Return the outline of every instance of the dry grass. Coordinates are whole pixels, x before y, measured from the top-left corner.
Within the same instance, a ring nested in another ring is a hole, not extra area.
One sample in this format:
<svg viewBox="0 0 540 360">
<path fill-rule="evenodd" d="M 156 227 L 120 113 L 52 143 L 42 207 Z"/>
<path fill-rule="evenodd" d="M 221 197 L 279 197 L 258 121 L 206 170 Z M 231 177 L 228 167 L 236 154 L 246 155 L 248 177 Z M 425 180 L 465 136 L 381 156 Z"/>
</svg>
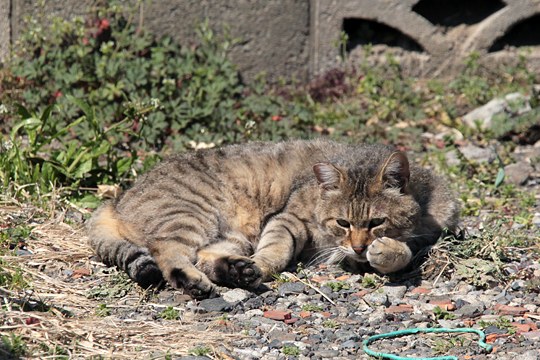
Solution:
<svg viewBox="0 0 540 360">
<path fill-rule="evenodd" d="M 91 260 L 92 255 L 80 226 L 76 228 L 57 220 L 49 220 L 43 223 L 31 223 L 32 240 L 27 243 L 33 254 L 25 256 L 4 256 L 5 271 L 22 270 L 24 281 L 30 284 L 23 289 L 0 288 L 0 298 L 2 305 L 0 335 L 10 338 L 15 336 L 27 346 L 26 356 L 30 358 L 127 358 L 146 359 L 166 358 L 168 354 L 175 355 L 188 354 L 190 349 L 202 344 L 211 349 L 219 344 L 226 346 L 233 340 L 242 338 L 241 334 L 229 334 L 215 330 L 211 325 L 205 330 L 197 330 L 196 325 L 201 319 L 189 318 L 180 311 L 180 320 L 164 320 L 156 318 L 165 305 L 152 302 L 152 295 L 128 283 L 126 295 L 116 298 L 94 298 L 88 295 L 91 289 L 109 284 L 112 279 L 120 275 L 114 271 L 102 271 L 104 266 Z M 13 207 L 0 207 L 0 215 L 4 222 L 22 216 L 34 218 L 28 209 Z M 102 303 L 113 314 L 102 318 L 95 313 Z M 218 349 L 209 353 L 221 359 Z M 6 355 L 0 347 L 0 358 Z"/>
</svg>

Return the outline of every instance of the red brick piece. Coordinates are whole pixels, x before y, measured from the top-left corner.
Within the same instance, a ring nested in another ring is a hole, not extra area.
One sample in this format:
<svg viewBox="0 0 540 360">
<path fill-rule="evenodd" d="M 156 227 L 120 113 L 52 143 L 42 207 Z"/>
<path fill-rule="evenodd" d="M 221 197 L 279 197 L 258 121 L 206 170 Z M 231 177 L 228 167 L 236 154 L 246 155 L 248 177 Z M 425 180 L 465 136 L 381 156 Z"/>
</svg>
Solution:
<svg viewBox="0 0 540 360">
<path fill-rule="evenodd" d="M 288 319 L 291 319 L 291 312 L 289 311 L 275 310 L 267 310 L 269 311 L 265 311 L 263 317 L 279 321 L 284 321 Z"/>
<path fill-rule="evenodd" d="M 412 305 L 405 304 L 401 304 L 401 305 L 394 306 L 390 306 L 387 308 L 385 310 L 386 313 L 409 313 L 414 311 L 412 310 L 414 310 Z"/>
<path fill-rule="evenodd" d="M 332 279 L 328 276 L 324 276 L 314 275 L 310 280 L 317 283 L 324 283 L 331 280 Z"/>
<path fill-rule="evenodd" d="M 510 324 L 514 327 L 515 327 L 517 333 L 520 334 L 526 332 L 532 331 L 533 330 L 537 330 L 532 328 L 531 324 L 525 324 L 514 322 L 513 322 Z"/>
<path fill-rule="evenodd" d="M 431 291 L 432 290 L 424 287 L 416 287 L 409 292 L 412 294 L 429 294 Z"/>
<path fill-rule="evenodd" d="M 494 309 L 497 314 L 504 315 L 520 316 L 526 313 L 528 311 L 525 308 L 516 306 L 511 306 L 498 304 L 496 305 L 495 305 Z"/>
<path fill-rule="evenodd" d="M 361 298 L 368 294 L 369 293 L 371 292 L 367 290 L 362 290 L 360 291 L 352 294 L 350 295 L 356 297 Z"/>
<path fill-rule="evenodd" d="M 288 318 L 290 319 L 285 319 L 284 322 L 289 325 L 291 325 L 295 323 L 295 322 L 299 320 L 299 318 Z"/>
</svg>

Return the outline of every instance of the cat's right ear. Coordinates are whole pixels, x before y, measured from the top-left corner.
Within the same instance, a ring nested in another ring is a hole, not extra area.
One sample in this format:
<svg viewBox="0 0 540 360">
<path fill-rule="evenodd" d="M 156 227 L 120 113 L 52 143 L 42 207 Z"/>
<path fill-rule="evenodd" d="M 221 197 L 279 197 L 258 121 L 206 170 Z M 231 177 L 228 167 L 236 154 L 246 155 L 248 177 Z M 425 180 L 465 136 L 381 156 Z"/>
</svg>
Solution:
<svg viewBox="0 0 540 360">
<path fill-rule="evenodd" d="M 318 163 L 313 166 L 313 170 L 317 179 L 318 183 L 322 189 L 326 191 L 333 190 L 337 190 L 345 180 L 345 176 L 343 172 L 331 163 Z"/>
</svg>

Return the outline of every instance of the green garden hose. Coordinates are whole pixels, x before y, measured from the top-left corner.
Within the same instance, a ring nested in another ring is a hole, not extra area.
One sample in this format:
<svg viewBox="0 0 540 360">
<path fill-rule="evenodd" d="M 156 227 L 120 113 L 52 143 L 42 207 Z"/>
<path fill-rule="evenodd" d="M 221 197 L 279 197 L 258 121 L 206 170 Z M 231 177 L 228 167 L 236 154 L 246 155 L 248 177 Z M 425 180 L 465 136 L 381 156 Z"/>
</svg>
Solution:
<svg viewBox="0 0 540 360">
<path fill-rule="evenodd" d="M 368 345 L 373 342 L 380 339 L 391 338 L 420 333 L 476 333 L 479 337 L 478 343 L 481 348 L 485 349 L 486 352 L 491 352 L 492 346 L 485 342 L 485 334 L 479 330 L 471 328 L 460 328 L 456 329 L 440 328 L 415 328 L 374 335 L 363 341 L 363 351 L 370 356 L 382 359 L 399 360 L 458 360 L 458 358 L 454 356 L 428 357 L 429 358 L 419 357 L 403 357 L 391 354 L 381 352 L 377 352 L 369 349 Z"/>
</svg>

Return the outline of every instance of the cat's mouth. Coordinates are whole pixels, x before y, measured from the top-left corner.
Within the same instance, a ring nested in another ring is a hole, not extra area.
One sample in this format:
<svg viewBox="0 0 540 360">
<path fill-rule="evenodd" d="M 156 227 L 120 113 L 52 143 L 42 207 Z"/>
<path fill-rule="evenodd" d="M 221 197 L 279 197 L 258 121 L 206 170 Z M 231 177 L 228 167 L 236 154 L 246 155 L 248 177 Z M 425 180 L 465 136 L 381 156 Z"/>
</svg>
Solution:
<svg viewBox="0 0 540 360">
<path fill-rule="evenodd" d="M 367 252 L 368 246 L 361 250 L 363 251 L 354 250 L 352 247 L 347 249 L 347 256 L 353 260 L 357 262 L 359 262 L 363 263 L 368 262 L 367 257 Z"/>
</svg>

